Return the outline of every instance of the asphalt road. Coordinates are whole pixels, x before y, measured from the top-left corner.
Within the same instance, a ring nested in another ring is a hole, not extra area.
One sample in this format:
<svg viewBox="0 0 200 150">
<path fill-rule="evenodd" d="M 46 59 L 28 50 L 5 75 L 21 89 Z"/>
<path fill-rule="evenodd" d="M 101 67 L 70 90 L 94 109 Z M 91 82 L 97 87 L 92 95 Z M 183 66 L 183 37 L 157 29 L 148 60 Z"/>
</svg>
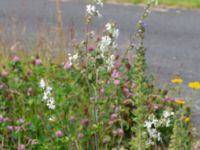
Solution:
<svg viewBox="0 0 200 150">
<path fill-rule="evenodd" d="M 147 50 L 147 59 L 149 66 L 149 71 L 156 76 L 159 86 L 169 82 L 173 75 L 178 74 L 182 76 L 186 83 L 189 81 L 200 80 L 200 10 L 193 11 L 191 10 L 185 10 L 171 9 L 167 10 L 157 9 L 152 12 L 147 21 L 146 44 Z M 33 39 L 38 28 L 38 24 L 42 22 L 43 26 L 42 30 L 55 24 L 55 0 L 0 0 L 0 30 L 6 30 L 8 38 L 11 34 L 11 29 L 13 29 L 13 22 L 15 22 L 17 31 L 27 31 L 22 33 L 26 39 Z M 126 47 L 129 42 L 129 38 L 131 34 L 135 29 L 135 25 L 139 17 L 143 11 L 143 8 L 138 6 L 131 6 L 113 5 L 109 4 L 100 9 L 103 15 L 103 18 L 99 20 L 95 20 L 94 27 L 98 28 L 102 28 L 107 21 L 111 20 L 115 20 L 120 30 L 119 44 L 122 49 Z M 63 0 L 62 6 L 63 18 L 63 22 L 66 27 L 71 25 L 73 19 L 74 26 L 77 33 L 77 37 L 79 38 L 83 36 L 85 7 L 83 0 Z M 197 114 L 200 107 L 200 94 L 199 99 L 196 104 L 195 110 Z M 186 96 L 189 96 L 190 90 L 185 86 L 184 88 Z M 200 125 L 200 114 L 194 116 L 199 120 L 198 124 Z"/>
</svg>

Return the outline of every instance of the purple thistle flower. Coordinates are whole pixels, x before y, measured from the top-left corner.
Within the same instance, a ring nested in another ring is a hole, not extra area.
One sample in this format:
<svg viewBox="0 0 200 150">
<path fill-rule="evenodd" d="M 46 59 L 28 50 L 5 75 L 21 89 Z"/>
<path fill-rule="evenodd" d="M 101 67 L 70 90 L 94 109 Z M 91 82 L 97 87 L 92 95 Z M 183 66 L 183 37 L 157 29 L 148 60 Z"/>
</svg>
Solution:
<svg viewBox="0 0 200 150">
<path fill-rule="evenodd" d="M 124 130 L 122 128 L 118 128 L 117 130 L 117 134 L 119 137 L 123 137 L 124 135 Z"/>
<path fill-rule="evenodd" d="M 3 123 L 4 121 L 4 117 L 2 116 L 0 116 L 0 123 Z"/>
<path fill-rule="evenodd" d="M 12 126 L 7 126 L 7 128 L 11 133 L 14 129 L 14 127 Z"/>
<path fill-rule="evenodd" d="M 90 52 L 94 51 L 94 48 L 93 47 L 89 47 L 88 50 Z"/>
<path fill-rule="evenodd" d="M 41 65 L 42 64 L 42 60 L 38 58 L 35 60 L 35 65 Z"/>
<path fill-rule="evenodd" d="M 0 84 L 0 90 L 4 88 L 4 84 Z"/>
<path fill-rule="evenodd" d="M 14 61 L 12 62 L 19 62 L 20 60 L 18 56 L 16 55 L 15 55 L 12 60 Z"/>
<path fill-rule="evenodd" d="M 114 84 L 117 85 L 121 84 L 120 83 L 120 80 L 114 80 Z"/>
<path fill-rule="evenodd" d="M 175 98 L 169 97 L 165 97 L 167 98 L 162 99 L 167 102 L 171 102 L 175 101 Z"/>
<path fill-rule="evenodd" d="M 70 123 L 74 123 L 76 119 L 74 116 L 71 116 L 69 119 Z"/>
<path fill-rule="evenodd" d="M 120 76 L 120 74 L 115 68 L 112 73 L 112 77 L 115 78 L 121 77 Z"/>
<path fill-rule="evenodd" d="M 111 121 L 116 121 L 118 119 L 118 115 L 115 113 L 114 112 L 111 116 Z"/>
<path fill-rule="evenodd" d="M 56 132 L 56 137 L 59 138 L 63 137 L 63 132 L 60 130 Z"/>
<path fill-rule="evenodd" d="M 64 69 L 66 70 L 71 68 L 72 66 L 72 64 L 67 62 L 67 63 L 64 64 Z"/>
<path fill-rule="evenodd" d="M 24 144 L 21 144 L 19 145 L 17 150 L 26 150 L 26 148 Z"/>
<path fill-rule="evenodd" d="M 89 125 L 89 120 L 87 118 L 82 120 L 82 124 L 86 129 Z"/>
<path fill-rule="evenodd" d="M 4 122 L 10 122 L 12 120 L 10 118 L 6 117 L 4 117 Z"/>
<path fill-rule="evenodd" d="M 122 89 L 122 91 L 125 97 L 129 97 L 131 94 L 129 90 L 126 86 L 123 86 Z"/>
</svg>

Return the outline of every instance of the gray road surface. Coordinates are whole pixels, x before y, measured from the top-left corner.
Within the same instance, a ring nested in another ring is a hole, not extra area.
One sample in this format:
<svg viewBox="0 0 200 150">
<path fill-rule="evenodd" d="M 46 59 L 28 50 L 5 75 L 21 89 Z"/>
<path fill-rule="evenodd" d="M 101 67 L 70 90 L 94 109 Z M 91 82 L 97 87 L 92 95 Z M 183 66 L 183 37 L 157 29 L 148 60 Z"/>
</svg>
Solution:
<svg viewBox="0 0 200 150">
<path fill-rule="evenodd" d="M 167 10 L 158 9 L 153 11 L 147 21 L 146 46 L 148 49 L 147 56 L 147 60 L 149 64 L 149 69 L 156 77 L 160 85 L 170 81 L 174 74 L 180 74 L 186 82 L 196 80 L 200 80 L 200 11 L 184 10 L 173 9 Z M 7 30 L 9 34 L 12 27 L 12 22 L 16 22 L 16 29 L 20 31 L 20 28 L 26 26 L 25 38 L 34 38 L 36 32 L 38 28 L 38 24 L 42 21 L 45 25 L 45 27 L 52 26 L 55 22 L 55 1 L 51 0 L 0 0 L 0 25 L 5 27 L 2 29 Z M 102 28 L 106 22 L 112 19 L 115 20 L 120 30 L 119 44 L 121 48 L 125 48 L 129 41 L 130 34 L 135 30 L 135 25 L 139 17 L 143 11 L 142 7 L 136 6 L 106 5 L 100 9 L 104 17 L 100 20 L 95 20 L 94 26 L 98 28 Z M 69 26 L 73 20 L 79 38 L 83 35 L 84 25 L 85 4 L 82 0 L 63 0 L 62 11 L 63 12 L 64 26 Z M 200 100 L 198 100 L 195 109 L 198 114 L 194 116 L 200 121 L 200 113 L 199 110 Z M 185 86 L 186 96 L 188 96 L 191 91 Z M 200 122 L 196 122 L 200 127 Z"/>
</svg>

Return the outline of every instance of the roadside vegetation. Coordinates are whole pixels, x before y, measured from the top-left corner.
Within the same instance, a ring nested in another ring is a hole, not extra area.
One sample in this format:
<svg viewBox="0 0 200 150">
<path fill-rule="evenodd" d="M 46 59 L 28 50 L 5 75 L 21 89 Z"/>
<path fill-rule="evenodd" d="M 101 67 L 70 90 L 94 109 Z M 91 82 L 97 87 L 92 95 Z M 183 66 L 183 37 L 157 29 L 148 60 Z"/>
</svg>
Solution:
<svg viewBox="0 0 200 150">
<path fill-rule="evenodd" d="M 200 0 L 159 0 L 158 3 L 159 6 L 164 7 L 171 7 L 186 8 L 200 8 Z M 138 4 L 144 4 L 148 1 L 146 0 L 106 0 L 106 2 L 112 2 L 123 3 Z"/>
<path fill-rule="evenodd" d="M 186 150 L 199 149 L 199 144 L 196 137 L 196 132 L 192 123 L 191 118 L 192 113 L 191 108 L 194 104 L 195 100 L 195 94 L 200 88 L 200 82 L 196 81 L 187 83 L 180 77 L 171 80 L 167 89 L 160 89 L 154 86 L 151 78 L 146 73 L 147 66 L 145 56 L 147 50 L 144 46 L 145 30 L 145 20 L 148 16 L 151 8 L 154 4 L 154 0 L 147 4 L 141 17 L 137 24 L 137 32 L 133 33 L 132 40 L 122 54 L 120 52 L 116 41 L 120 33 L 115 22 L 108 22 L 100 35 L 91 29 L 92 20 L 96 17 L 102 18 L 101 12 L 95 6 L 103 7 L 101 0 L 98 0 L 93 3 L 86 6 L 86 12 L 85 19 L 86 27 L 85 38 L 79 43 L 74 38 L 66 48 L 65 38 L 62 26 L 62 20 L 59 1 L 57 5 L 58 26 L 56 32 L 59 40 L 45 39 L 36 40 L 36 44 L 29 51 L 21 45 L 14 44 L 9 48 L 6 41 L 1 40 L 0 49 L 1 66 L 0 73 L 0 150 L 12 149 L 23 150 L 68 150 L 147 150 Z M 182 87 L 185 83 L 193 90 L 193 94 L 188 98 L 182 97 Z"/>
</svg>

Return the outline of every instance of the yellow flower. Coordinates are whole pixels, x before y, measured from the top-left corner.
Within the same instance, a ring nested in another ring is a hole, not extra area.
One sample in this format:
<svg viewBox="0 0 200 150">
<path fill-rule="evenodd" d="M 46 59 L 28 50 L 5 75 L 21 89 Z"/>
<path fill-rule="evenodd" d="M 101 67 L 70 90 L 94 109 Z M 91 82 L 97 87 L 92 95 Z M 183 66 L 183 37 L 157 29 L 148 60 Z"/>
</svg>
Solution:
<svg viewBox="0 0 200 150">
<path fill-rule="evenodd" d="M 181 105 L 185 104 L 185 101 L 183 100 L 176 100 L 177 105 L 178 104 L 182 104 Z"/>
<path fill-rule="evenodd" d="M 183 79 L 179 78 L 177 78 L 170 81 L 173 83 L 182 83 L 183 81 Z"/>
<path fill-rule="evenodd" d="M 187 85 L 191 88 L 194 89 L 200 89 L 200 82 L 196 81 L 195 82 L 191 82 Z"/>
<path fill-rule="evenodd" d="M 186 117 L 185 120 L 186 123 L 190 122 L 190 118 L 188 117 Z"/>
</svg>

